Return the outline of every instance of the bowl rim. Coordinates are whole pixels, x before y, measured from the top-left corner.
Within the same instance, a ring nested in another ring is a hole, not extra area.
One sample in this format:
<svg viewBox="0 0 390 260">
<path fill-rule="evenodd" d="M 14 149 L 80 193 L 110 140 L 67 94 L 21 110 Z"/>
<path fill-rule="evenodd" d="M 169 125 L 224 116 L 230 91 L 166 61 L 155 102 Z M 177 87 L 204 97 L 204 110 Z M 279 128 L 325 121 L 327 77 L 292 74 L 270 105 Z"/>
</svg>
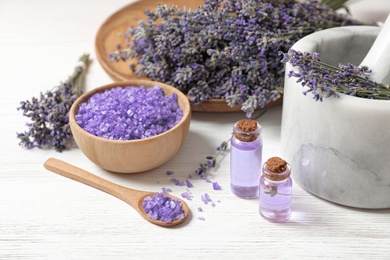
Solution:
<svg viewBox="0 0 390 260">
<path fill-rule="evenodd" d="M 95 88 L 88 91 L 84 93 L 75 100 L 70 108 L 68 117 L 70 125 L 76 128 L 76 130 L 85 134 L 90 138 L 95 138 L 100 141 L 111 143 L 123 144 L 138 143 L 143 141 L 147 141 L 156 139 L 168 134 L 174 131 L 182 125 L 191 115 L 191 110 L 189 101 L 187 97 L 179 90 L 169 85 L 160 82 L 149 80 L 128 80 L 124 81 L 120 81 L 111 83 L 101 86 Z M 164 88 L 172 90 L 172 93 L 176 93 L 179 98 L 184 101 L 184 107 L 179 106 L 183 111 L 183 115 L 180 121 L 174 126 L 168 130 L 162 133 L 147 138 L 130 140 L 119 140 L 109 139 L 97 136 L 90 133 L 83 129 L 77 122 L 75 118 L 81 104 L 87 101 L 90 97 L 96 93 L 100 93 L 106 90 L 112 89 L 116 87 L 123 87 L 121 88 L 128 87 L 126 86 L 152 88 L 150 87 L 158 86 L 162 89 L 165 95 Z M 148 87 L 144 85 L 151 85 Z"/>
</svg>

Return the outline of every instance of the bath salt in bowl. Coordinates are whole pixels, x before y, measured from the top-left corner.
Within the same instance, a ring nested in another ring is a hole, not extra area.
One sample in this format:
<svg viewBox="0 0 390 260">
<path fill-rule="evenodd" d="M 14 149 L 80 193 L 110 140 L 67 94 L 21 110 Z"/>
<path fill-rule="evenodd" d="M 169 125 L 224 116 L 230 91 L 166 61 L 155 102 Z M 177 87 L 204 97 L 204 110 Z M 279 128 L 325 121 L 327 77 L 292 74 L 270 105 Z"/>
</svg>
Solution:
<svg viewBox="0 0 390 260">
<path fill-rule="evenodd" d="M 119 86 L 100 93 L 96 93 L 89 98 L 86 102 L 82 103 L 75 117 L 77 122 L 83 129 L 92 134 L 101 137 L 114 140 L 134 140 L 148 138 L 162 133 L 170 129 L 180 121 L 183 115 L 183 111 L 177 102 L 177 94 L 173 93 L 171 97 L 165 95 L 163 91 L 158 85 L 150 88 L 130 86 L 122 87 Z"/>
<path fill-rule="evenodd" d="M 190 105 L 186 96 L 178 90 L 165 84 L 144 80 L 130 80 L 132 81 L 117 82 L 94 89 L 84 94 L 76 100 L 70 110 L 69 117 L 70 126 L 76 143 L 85 155 L 92 161 L 106 170 L 123 173 L 133 173 L 146 171 L 160 166 L 172 158 L 178 151 L 182 145 L 188 132 L 191 118 Z"/>
</svg>

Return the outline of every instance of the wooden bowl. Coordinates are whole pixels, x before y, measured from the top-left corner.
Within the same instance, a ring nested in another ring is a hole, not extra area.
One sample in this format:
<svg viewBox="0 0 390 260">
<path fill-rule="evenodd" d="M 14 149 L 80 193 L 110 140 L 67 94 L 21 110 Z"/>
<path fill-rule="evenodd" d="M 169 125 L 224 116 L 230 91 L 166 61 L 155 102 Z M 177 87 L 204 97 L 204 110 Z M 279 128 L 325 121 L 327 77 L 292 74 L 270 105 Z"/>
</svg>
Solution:
<svg viewBox="0 0 390 260">
<path fill-rule="evenodd" d="M 127 81 L 117 82 L 96 88 L 80 96 L 73 104 L 70 110 L 69 117 L 70 127 L 75 140 L 78 146 L 85 155 L 93 162 L 102 168 L 112 172 L 125 173 L 134 173 L 147 171 L 158 167 L 170 160 L 180 149 L 188 133 L 191 119 L 191 114 L 190 105 L 187 97 L 181 92 L 175 88 L 165 84 L 147 80 L 129 80 Z M 178 124 L 164 133 L 148 138 L 137 140 L 111 140 L 93 135 L 87 132 L 78 125 L 74 117 L 78 112 L 80 105 L 88 100 L 94 94 L 120 86 L 121 87 L 130 86 L 150 88 L 157 85 L 162 88 L 164 94 L 170 96 L 175 92 L 178 97 L 178 103 L 183 112 L 183 117 Z"/>
</svg>

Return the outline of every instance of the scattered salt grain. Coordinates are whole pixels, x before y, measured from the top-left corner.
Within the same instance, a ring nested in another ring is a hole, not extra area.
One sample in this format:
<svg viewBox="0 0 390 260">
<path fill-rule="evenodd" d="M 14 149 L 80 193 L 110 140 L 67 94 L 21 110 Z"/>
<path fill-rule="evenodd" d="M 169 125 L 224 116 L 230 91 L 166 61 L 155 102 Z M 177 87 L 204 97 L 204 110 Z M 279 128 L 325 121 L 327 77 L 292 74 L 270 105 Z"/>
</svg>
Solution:
<svg viewBox="0 0 390 260">
<path fill-rule="evenodd" d="M 175 178 L 172 178 L 171 181 L 172 182 L 177 186 L 182 186 L 186 185 L 186 182 L 184 181 L 179 180 Z"/>
<path fill-rule="evenodd" d="M 191 188 L 194 187 L 192 183 L 188 180 L 184 181 L 186 182 L 187 188 Z"/>
<path fill-rule="evenodd" d="M 161 193 L 155 193 L 152 197 L 148 196 L 145 198 L 142 204 L 144 210 L 150 218 L 164 222 L 170 222 L 184 218 L 184 213 L 181 202 L 172 198 L 165 196 Z"/>
<path fill-rule="evenodd" d="M 162 133 L 170 129 L 180 121 L 183 115 L 183 111 L 179 106 L 177 100 L 177 96 L 174 92 L 171 97 L 165 95 L 161 88 L 157 86 L 151 88 L 129 86 L 125 87 L 116 87 L 106 91 L 92 95 L 86 102 L 82 103 L 76 116 L 76 121 L 83 129 L 91 134 L 104 138 L 114 140 L 132 140 L 148 138 Z"/>
<path fill-rule="evenodd" d="M 167 194 L 171 192 L 173 191 L 169 188 L 162 187 L 164 188 L 162 188 L 162 192 L 163 194 Z"/>
<path fill-rule="evenodd" d="M 212 185 L 213 185 L 213 189 L 216 190 L 221 190 L 221 186 L 217 183 L 219 182 L 213 182 Z"/>
<path fill-rule="evenodd" d="M 184 198 L 188 200 L 192 200 L 192 196 L 193 197 L 190 192 L 186 191 L 184 192 L 180 195 Z"/>
<path fill-rule="evenodd" d="M 209 202 L 213 202 L 212 201 L 209 195 L 208 194 L 208 193 L 203 194 L 205 195 L 201 195 L 201 200 L 205 203 L 203 204 L 208 204 Z"/>
</svg>

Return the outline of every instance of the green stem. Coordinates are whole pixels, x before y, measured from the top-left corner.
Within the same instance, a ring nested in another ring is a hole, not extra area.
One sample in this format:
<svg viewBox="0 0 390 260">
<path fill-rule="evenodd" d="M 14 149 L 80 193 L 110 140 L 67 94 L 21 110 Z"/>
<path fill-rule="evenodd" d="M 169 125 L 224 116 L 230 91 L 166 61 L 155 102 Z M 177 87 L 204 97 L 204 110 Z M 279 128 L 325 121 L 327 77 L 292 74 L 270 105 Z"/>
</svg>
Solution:
<svg viewBox="0 0 390 260">
<path fill-rule="evenodd" d="M 346 0 L 321 0 L 321 4 L 322 4 L 326 5 L 334 10 L 336 10 L 345 6 L 343 5 L 348 1 Z"/>
<path fill-rule="evenodd" d="M 74 71 L 74 73 L 70 76 L 66 82 L 66 83 L 71 84 L 77 96 L 79 96 L 83 93 L 83 89 L 84 81 L 86 73 L 89 63 L 89 54 L 83 54 L 79 59 L 80 62 L 82 62 L 82 65 L 77 66 Z"/>
</svg>

